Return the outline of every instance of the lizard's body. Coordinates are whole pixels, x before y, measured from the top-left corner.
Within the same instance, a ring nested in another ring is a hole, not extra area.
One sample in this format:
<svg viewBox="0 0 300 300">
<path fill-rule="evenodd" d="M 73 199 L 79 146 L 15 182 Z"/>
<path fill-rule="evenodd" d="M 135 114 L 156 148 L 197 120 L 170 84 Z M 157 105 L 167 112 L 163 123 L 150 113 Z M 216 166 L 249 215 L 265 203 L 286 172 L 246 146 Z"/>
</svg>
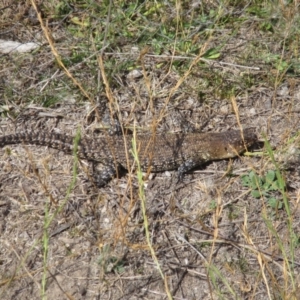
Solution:
<svg viewBox="0 0 300 300">
<path fill-rule="evenodd" d="M 235 157 L 257 141 L 257 137 L 253 128 L 248 128 L 243 131 L 243 138 L 239 129 L 218 133 L 171 133 L 151 135 L 136 135 L 136 144 L 139 159 L 142 170 L 147 171 L 150 167 L 152 172 L 158 172 L 177 169 L 180 177 L 187 171 L 208 161 L 217 160 Z M 117 171 L 120 167 L 127 169 L 133 165 L 134 161 L 131 150 L 133 136 L 129 135 L 123 136 L 108 136 L 93 139 L 81 138 L 78 144 L 78 148 L 77 153 L 79 157 L 90 161 L 99 162 L 109 166 L 109 169 L 100 176 L 100 180 L 104 182 L 108 181 Z M 0 137 L 0 148 L 6 145 L 23 143 L 25 144 L 46 146 L 63 151 L 68 154 L 72 154 L 74 147 L 74 138 L 63 134 L 28 131 Z"/>
</svg>

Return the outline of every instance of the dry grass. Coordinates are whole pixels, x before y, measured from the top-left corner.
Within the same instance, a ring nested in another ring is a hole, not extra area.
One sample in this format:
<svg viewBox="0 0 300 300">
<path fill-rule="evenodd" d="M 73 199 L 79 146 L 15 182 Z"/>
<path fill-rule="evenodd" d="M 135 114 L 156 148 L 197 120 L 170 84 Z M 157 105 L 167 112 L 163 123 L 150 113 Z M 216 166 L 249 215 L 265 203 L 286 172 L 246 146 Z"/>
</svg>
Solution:
<svg viewBox="0 0 300 300">
<path fill-rule="evenodd" d="M 300 255 L 299 248 L 300 154 L 299 132 L 300 108 L 299 52 L 300 22 L 298 1 L 208 1 L 204 4 L 184 2 L 113 2 L 51 0 L 39 3 L 33 0 L 12 2 L 3 0 L 0 9 L 1 39 L 25 42 L 38 42 L 41 46 L 32 53 L 13 53 L 0 55 L 1 135 L 25 128 L 63 132 L 91 136 L 103 135 L 112 115 L 116 115 L 122 123 L 124 132 L 128 129 L 152 132 L 189 130 L 224 131 L 230 128 L 256 126 L 262 142 L 248 155 L 232 161 L 213 162 L 185 176 L 183 183 L 173 189 L 171 185 L 174 173 L 165 172 L 148 178 L 138 171 L 113 180 L 104 188 L 98 189 L 88 180 L 92 165 L 51 149 L 20 145 L 3 149 L 0 158 L 0 291 L 1 299 L 165 299 L 298 299 Z"/>
</svg>

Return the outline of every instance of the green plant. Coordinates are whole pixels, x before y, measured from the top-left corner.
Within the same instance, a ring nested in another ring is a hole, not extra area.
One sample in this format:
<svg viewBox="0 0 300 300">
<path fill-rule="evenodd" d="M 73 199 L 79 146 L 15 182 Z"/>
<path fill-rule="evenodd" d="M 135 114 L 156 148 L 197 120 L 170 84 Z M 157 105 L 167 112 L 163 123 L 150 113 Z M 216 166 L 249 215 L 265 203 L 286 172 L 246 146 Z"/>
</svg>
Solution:
<svg viewBox="0 0 300 300">
<path fill-rule="evenodd" d="M 110 255 L 111 251 L 110 246 L 105 244 L 100 253 L 100 255 L 98 260 L 98 264 L 103 268 L 104 273 L 108 273 L 114 271 L 115 271 L 118 273 L 123 273 L 124 271 L 124 261 L 117 258 L 117 257 Z"/>
<path fill-rule="evenodd" d="M 278 179 L 274 170 L 268 170 L 265 176 L 261 176 L 257 175 L 253 170 L 248 175 L 244 175 L 241 177 L 242 185 L 251 189 L 251 195 L 255 198 L 259 198 L 263 197 L 267 199 L 269 206 L 273 208 L 282 209 L 283 203 L 281 199 L 280 200 L 274 197 L 274 192 L 279 191 L 280 187 Z"/>
<path fill-rule="evenodd" d="M 216 200 L 212 200 L 210 203 L 209 208 L 212 209 L 216 209 L 217 205 L 217 204 Z"/>
</svg>

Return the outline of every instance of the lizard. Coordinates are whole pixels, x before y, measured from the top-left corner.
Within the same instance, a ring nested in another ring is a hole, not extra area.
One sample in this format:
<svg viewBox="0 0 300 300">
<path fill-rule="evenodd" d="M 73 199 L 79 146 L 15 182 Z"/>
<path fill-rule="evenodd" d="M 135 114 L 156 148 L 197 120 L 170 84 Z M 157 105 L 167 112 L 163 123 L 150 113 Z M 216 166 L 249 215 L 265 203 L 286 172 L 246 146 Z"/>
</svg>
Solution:
<svg viewBox="0 0 300 300">
<path fill-rule="evenodd" d="M 184 173 L 209 161 L 232 158 L 237 156 L 245 151 L 257 141 L 257 136 L 254 128 L 248 128 L 243 130 L 242 134 L 240 130 L 231 130 L 223 132 L 189 133 L 136 134 L 135 137 L 139 160 L 142 171 L 161 172 L 169 170 L 178 170 L 178 180 L 182 179 Z M 79 158 L 105 165 L 104 171 L 96 178 L 97 185 L 101 187 L 106 184 L 109 180 L 118 175 L 119 170 L 123 169 L 127 170 L 135 167 L 134 158 L 131 152 L 133 135 L 124 135 L 110 136 L 106 136 L 97 138 L 80 138 L 77 147 L 77 154 Z M 72 154 L 75 146 L 74 141 L 74 137 L 67 135 L 58 133 L 29 130 L 18 132 L 14 134 L 6 135 L 0 137 L 0 147 L 15 144 L 21 144 L 47 146 L 62 151 L 67 154 Z"/>
</svg>

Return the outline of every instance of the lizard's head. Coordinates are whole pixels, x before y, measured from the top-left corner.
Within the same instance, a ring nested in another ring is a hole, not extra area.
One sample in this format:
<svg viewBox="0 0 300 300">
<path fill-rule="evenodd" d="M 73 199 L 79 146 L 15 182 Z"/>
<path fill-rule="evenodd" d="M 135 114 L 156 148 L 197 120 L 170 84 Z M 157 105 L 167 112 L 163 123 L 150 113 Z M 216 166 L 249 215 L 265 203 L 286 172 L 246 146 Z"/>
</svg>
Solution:
<svg viewBox="0 0 300 300">
<path fill-rule="evenodd" d="M 230 158 L 242 153 L 245 151 L 254 144 L 258 140 L 257 136 L 255 132 L 255 128 L 248 128 L 243 130 L 243 134 L 239 131 L 238 130 L 232 131 L 228 131 L 226 134 L 226 141 L 224 141 L 223 147 L 222 151 L 223 151 L 224 158 Z"/>
</svg>

